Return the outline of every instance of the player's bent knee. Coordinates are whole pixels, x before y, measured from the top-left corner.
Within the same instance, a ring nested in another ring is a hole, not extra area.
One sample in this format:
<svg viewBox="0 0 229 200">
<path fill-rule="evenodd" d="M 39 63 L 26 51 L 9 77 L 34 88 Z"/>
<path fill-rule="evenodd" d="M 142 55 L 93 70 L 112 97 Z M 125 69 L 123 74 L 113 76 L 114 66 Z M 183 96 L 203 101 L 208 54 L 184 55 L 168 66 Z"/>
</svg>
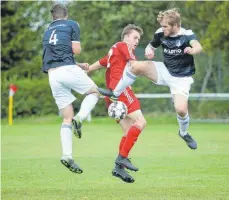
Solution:
<svg viewBox="0 0 229 200">
<path fill-rule="evenodd" d="M 175 109 L 178 115 L 182 117 L 186 115 L 188 111 L 186 107 L 179 107 Z"/>
<path fill-rule="evenodd" d="M 144 129 L 147 123 L 145 119 L 146 118 L 138 118 L 140 119 L 136 120 L 135 124 L 142 130 Z"/>
<path fill-rule="evenodd" d="M 151 61 L 144 61 L 146 65 L 150 66 L 154 66 L 154 63 Z"/>
<path fill-rule="evenodd" d="M 143 129 L 146 127 L 147 123 L 145 119 L 145 117 L 142 122 L 142 128 L 143 126 L 142 130 Z"/>
<path fill-rule="evenodd" d="M 142 64 L 143 62 L 141 69 L 143 71 L 150 69 L 153 67 L 155 68 L 154 63 L 151 61 L 143 61 Z"/>
<path fill-rule="evenodd" d="M 137 62 L 133 62 L 131 65 L 131 72 L 136 75 L 139 75 L 141 72 L 141 67 L 140 69 Z"/>
</svg>

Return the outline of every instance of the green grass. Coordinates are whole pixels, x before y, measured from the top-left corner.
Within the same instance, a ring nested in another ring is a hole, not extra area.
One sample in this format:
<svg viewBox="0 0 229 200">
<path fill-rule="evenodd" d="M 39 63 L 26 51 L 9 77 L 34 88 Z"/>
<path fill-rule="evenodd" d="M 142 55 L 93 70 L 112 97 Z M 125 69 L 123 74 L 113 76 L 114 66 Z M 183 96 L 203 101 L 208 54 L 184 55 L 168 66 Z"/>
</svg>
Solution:
<svg viewBox="0 0 229 200">
<path fill-rule="evenodd" d="M 190 132 L 198 142 L 198 148 L 196 151 L 190 150 L 182 140 L 177 136 L 177 124 L 172 122 L 168 124 L 164 123 L 158 123 L 158 121 L 150 119 L 146 128 L 131 152 L 132 162 L 140 168 L 139 172 L 130 172 L 135 178 L 135 183 L 131 184 L 124 183 L 119 179 L 112 177 L 111 172 L 117 152 L 119 141 L 122 135 L 120 127 L 115 123 L 108 119 L 100 119 L 96 120 L 91 123 L 85 123 L 83 129 L 83 136 L 81 140 L 74 138 L 74 155 L 75 159 L 80 165 L 84 169 L 84 173 L 80 175 L 72 173 L 60 164 L 61 148 L 59 132 L 61 120 L 57 117 L 38 118 L 17 120 L 14 125 L 10 127 L 3 120 L 2 131 L 2 200 L 104 200 L 196 200 L 222 200 L 229 199 L 229 124 L 191 124 L 190 128 Z"/>
</svg>

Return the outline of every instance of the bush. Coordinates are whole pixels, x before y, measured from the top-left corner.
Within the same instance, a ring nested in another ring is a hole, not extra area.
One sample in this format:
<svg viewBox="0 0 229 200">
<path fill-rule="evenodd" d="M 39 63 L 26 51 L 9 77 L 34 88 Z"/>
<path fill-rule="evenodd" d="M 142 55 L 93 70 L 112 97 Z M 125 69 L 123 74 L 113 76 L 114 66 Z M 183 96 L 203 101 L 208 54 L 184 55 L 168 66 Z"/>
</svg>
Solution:
<svg viewBox="0 0 229 200">
<path fill-rule="evenodd" d="M 38 79 L 30 80 L 32 79 L 12 80 L 10 81 L 4 80 L 1 87 L 2 95 L 2 107 L 1 118 L 7 117 L 8 113 L 9 84 L 15 84 L 18 88 L 18 90 L 14 96 L 13 111 L 13 116 L 21 117 L 35 115 L 39 116 L 40 115 L 58 114 L 58 109 L 55 102 L 54 98 L 52 96 L 51 90 L 48 82 L 48 78 L 37 80 Z M 107 115 L 105 104 L 101 98 L 93 112 L 93 116 L 103 116 Z M 78 112 L 83 96 L 73 93 L 78 98 L 73 104 L 76 113 Z"/>
<path fill-rule="evenodd" d="M 10 83 L 17 85 L 18 90 L 14 97 L 14 105 L 13 113 L 14 117 L 21 117 L 35 115 L 37 116 L 42 115 L 58 114 L 58 109 L 52 96 L 51 90 L 48 82 L 48 78 L 45 74 L 41 79 L 22 79 L 18 80 L 18 77 L 11 77 L 11 81 L 8 81 L 4 73 L 2 79 L 2 84 L 1 88 L 2 92 L 2 107 L 1 118 L 7 117 L 8 113 L 8 103 L 9 87 Z M 219 118 L 228 118 L 229 114 L 229 109 L 227 101 L 190 101 L 189 107 L 191 115 L 196 117 Z M 171 99 L 141 99 L 141 104 L 143 113 L 171 113 L 175 114 L 173 106 Z M 157 86 L 153 84 L 144 78 L 139 78 L 133 86 L 133 90 L 137 93 L 168 93 L 169 91 L 167 87 L 163 87 Z M 107 116 L 107 111 L 104 100 L 101 98 L 93 111 L 93 116 Z M 92 78 L 97 85 L 101 87 L 105 87 L 105 83 L 104 72 L 100 71 L 93 74 Z M 76 114 L 80 107 L 83 98 L 80 94 L 72 93 L 78 98 L 73 104 Z"/>
<path fill-rule="evenodd" d="M 15 84 L 18 88 L 18 90 L 14 96 L 13 113 L 14 116 L 23 116 L 40 115 L 44 115 L 54 113 L 58 113 L 57 106 L 56 108 L 55 102 L 51 94 L 51 90 L 48 83 L 47 79 L 36 80 L 25 79 L 21 80 L 18 80 L 9 82 L 5 80 L 2 84 L 2 111 L 1 116 L 2 118 L 7 116 L 8 110 L 8 103 L 9 87 L 10 83 Z"/>
</svg>

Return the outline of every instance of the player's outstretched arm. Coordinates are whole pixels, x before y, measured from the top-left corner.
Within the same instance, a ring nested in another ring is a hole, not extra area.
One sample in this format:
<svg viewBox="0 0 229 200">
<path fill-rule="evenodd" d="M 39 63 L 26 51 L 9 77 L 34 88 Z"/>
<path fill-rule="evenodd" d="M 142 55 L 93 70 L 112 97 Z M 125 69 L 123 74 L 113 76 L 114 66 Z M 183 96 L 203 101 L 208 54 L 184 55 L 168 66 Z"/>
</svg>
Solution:
<svg viewBox="0 0 229 200">
<path fill-rule="evenodd" d="M 87 73 L 89 73 L 93 71 L 97 70 L 104 67 L 105 66 L 101 65 L 99 61 L 97 61 L 88 67 L 90 68 L 87 70 Z"/>
<path fill-rule="evenodd" d="M 202 47 L 200 43 L 196 40 L 191 40 L 190 43 L 191 47 L 187 47 L 184 49 L 184 53 L 186 53 L 192 55 L 198 54 L 202 51 Z"/>
</svg>

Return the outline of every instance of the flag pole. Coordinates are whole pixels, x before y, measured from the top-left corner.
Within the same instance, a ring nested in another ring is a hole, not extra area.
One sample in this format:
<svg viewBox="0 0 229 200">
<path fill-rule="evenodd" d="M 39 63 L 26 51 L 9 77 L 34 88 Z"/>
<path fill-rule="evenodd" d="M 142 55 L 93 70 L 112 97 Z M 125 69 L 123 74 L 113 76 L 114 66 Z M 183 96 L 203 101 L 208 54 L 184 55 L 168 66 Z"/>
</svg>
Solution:
<svg viewBox="0 0 229 200">
<path fill-rule="evenodd" d="M 8 115 L 8 119 L 9 125 L 13 125 L 13 97 L 15 93 L 17 90 L 17 89 L 16 85 L 10 84 L 9 93 L 9 102 Z"/>
<path fill-rule="evenodd" d="M 9 125 L 13 125 L 13 96 L 9 96 L 9 113 L 8 111 L 9 115 L 8 117 L 9 119 Z"/>
</svg>

